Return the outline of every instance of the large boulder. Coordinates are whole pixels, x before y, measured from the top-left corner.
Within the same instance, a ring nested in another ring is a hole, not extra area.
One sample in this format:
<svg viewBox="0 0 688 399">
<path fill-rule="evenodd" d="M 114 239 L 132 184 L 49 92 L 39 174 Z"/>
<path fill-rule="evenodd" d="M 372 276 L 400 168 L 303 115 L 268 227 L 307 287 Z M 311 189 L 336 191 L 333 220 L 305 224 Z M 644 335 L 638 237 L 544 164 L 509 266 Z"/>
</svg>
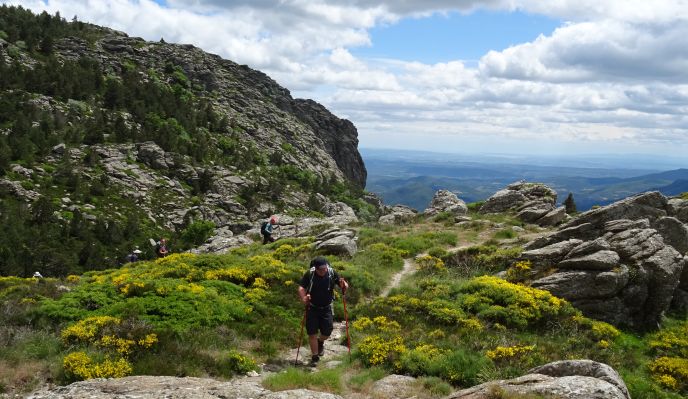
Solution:
<svg viewBox="0 0 688 399">
<path fill-rule="evenodd" d="M 688 223 L 688 199 L 676 198 L 672 198 L 668 200 L 667 206 L 667 210 L 669 215 L 675 217 L 684 223 Z"/>
<path fill-rule="evenodd" d="M 565 399 L 630 399 L 630 395 L 623 381 L 617 372 L 607 365 L 589 360 L 569 360 L 554 362 L 529 370 L 527 375 L 509 380 L 501 380 L 489 382 L 451 394 L 445 399 L 487 399 L 497 397 L 507 397 L 525 395 L 533 395 Z"/>
<path fill-rule="evenodd" d="M 391 225 L 395 224 L 397 225 L 409 223 L 415 219 L 417 215 L 417 211 L 414 209 L 404 205 L 393 205 L 387 214 L 380 217 L 378 222 L 383 225 Z"/>
<path fill-rule="evenodd" d="M 337 228 L 325 231 L 316 237 L 315 248 L 329 254 L 342 255 L 350 257 L 356 254 L 358 250 L 356 241 L 355 232 L 351 230 L 341 229 Z"/>
<path fill-rule="evenodd" d="M 557 196 L 556 191 L 542 183 L 532 183 L 520 181 L 509 185 L 504 189 L 499 191 L 485 201 L 478 212 L 483 213 L 516 212 L 519 219 L 527 223 L 535 223 L 544 226 L 554 225 L 559 223 L 566 218 L 565 208 L 560 209 L 555 207 Z"/>
<path fill-rule="evenodd" d="M 609 221 L 622 219 L 631 220 L 646 219 L 653 221 L 667 215 L 666 209 L 668 202 L 667 198 L 660 193 L 656 192 L 647 192 L 630 197 L 606 206 L 591 210 L 583 213 L 576 218 L 566 224 L 564 227 L 571 227 L 586 223 L 590 223 L 599 226 Z"/>
<path fill-rule="evenodd" d="M 568 300 L 587 316 L 606 321 L 615 325 L 642 330 L 655 329 L 663 314 L 672 306 L 681 306 L 682 300 L 672 300 L 678 289 L 685 290 L 684 285 L 688 288 L 688 273 L 684 272 L 686 261 L 683 255 L 688 245 L 687 227 L 674 217 L 667 217 L 667 200 L 661 194 L 652 192 L 635 196 L 584 214 L 561 227 L 558 231 L 527 244 L 521 259 L 532 261 L 533 269 L 530 282 L 532 286 L 550 291 L 555 295 Z M 634 218 L 623 218 L 625 214 Z"/>
<path fill-rule="evenodd" d="M 468 209 L 465 202 L 457 197 L 457 195 L 447 190 L 439 190 L 434 195 L 428 207 L 423 213 L 427 216 L 433 216 L 439 213 L 445 212 L 449 212 L 456 216 L 465 215 L 468 211 Z"/>
</svg>

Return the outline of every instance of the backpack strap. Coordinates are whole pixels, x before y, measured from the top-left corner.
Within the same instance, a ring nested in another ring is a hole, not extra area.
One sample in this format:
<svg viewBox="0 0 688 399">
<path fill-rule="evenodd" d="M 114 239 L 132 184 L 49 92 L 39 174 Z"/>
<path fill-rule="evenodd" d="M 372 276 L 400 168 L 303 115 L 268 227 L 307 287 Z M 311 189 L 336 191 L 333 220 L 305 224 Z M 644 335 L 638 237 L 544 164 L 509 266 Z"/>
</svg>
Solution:
<svg viewBox="0 0 688 399">
<path fill-rule="evenodd" d="M 328 271 L 329 285 L 329 289 L 331 292 L 334 288 L 334 271 L 332 267 L 328 264 Z M 306 293 L 310 293 L 312 289 L 313 284 L 313 280 L 315 271 L 315 267 L 314 266 L 309 269 L 310 275 L 310 282 L 309 287 Z"/>
</svg>

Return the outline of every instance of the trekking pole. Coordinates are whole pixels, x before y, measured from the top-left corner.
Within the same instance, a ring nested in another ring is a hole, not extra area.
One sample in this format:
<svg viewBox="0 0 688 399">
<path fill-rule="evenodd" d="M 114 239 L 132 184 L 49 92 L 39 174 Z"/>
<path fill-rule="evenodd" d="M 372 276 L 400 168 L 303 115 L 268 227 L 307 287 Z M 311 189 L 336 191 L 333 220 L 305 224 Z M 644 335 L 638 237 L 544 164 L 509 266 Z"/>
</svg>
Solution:
<svg viewBox="0 0 688 399">
<path fill-rule="evenodd" d="M 298 363 L 298 359 L 300 348 L 302 344 L 303 335 L 303 331 L 304 327 L 309 304 L 306 304 L 305 307 L 304 314 L 302 319 L 300 332 L 298 342 L 297 352 L 295 361 L 294 365 L 296 366 Z"/>
<path fill-rule="evenodd" d="M 346 304 L 346 296 L 345 291 L 342 296 L 344 309 L 345 321 L 345 325 L 347 341 L 347 345 L 349 357 L 349 361 L 351 361 L 351 348 L 349 331 L 348 322 L 348 314 Z"/>
</svg>

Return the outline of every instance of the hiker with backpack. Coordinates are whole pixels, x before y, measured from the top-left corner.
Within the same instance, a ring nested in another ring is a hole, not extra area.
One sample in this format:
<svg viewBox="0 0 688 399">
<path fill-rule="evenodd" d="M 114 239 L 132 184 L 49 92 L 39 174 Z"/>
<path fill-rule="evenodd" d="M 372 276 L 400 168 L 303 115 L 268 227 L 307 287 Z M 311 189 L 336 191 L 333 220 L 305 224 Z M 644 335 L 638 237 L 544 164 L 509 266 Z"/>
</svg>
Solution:
<svg viewBox="0 0 688 399">
<path fill-rule="evenodd" d="M 155 247 L 156 254 L 158 258 L 162 258 L 168 255 L 169 254 L 169 250 L 167 241 L 165 238 L 161 238 L 156 244 L 156 249 Z"/>
<path fill-rule="evenodd" d="M 307 334 L 312 355 L 310 365 L 315 366 L 324 352 L 324 341 L 328 339 L 333 329 L 333 311 L 332 304 L 334 297 L 334 286 L 339 286 L 343 294 L 348 290 L 348 284 L 329 264 L 326 258 L 320 256 L 313 259 L 310 264 L 310 268 L 303 276 L 299 283 L 298 293 L 301 300 L 306 306 L 306 316 L 305 321 Z"/>
<path fill-rule="evenodd" d="M 263 238 L 263 244 L 267 244 L 269 242 L 275 242 L 275 238 L 272 235 L 274 227 L 277 223 L 276 217 L 272 216 L 269 220 L 265 221 L 261 225 L 260 231 Z"/>
</svg>

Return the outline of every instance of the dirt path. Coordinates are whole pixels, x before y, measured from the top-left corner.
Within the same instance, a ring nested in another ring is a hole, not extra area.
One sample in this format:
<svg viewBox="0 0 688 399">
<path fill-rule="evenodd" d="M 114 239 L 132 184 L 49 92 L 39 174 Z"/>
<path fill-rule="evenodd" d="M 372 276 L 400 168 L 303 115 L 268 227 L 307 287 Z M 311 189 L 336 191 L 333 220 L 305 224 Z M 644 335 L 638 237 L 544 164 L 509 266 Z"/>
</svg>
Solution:
<svg viewBox="0 0 688 399">
<path fill-rule="evenodd" d="M 404 265 L 402 270 L 394 275 L 391 280 L 389 285 L 379 294 L 383 297 L 387 296 L 392 289 L 398 287 L 403 277 L 412 273 L 416 270 L 415 258 L 413 259 L 404 259 Z M 426 255 L 424 254 L 418 256 Z"/>
</svg>

